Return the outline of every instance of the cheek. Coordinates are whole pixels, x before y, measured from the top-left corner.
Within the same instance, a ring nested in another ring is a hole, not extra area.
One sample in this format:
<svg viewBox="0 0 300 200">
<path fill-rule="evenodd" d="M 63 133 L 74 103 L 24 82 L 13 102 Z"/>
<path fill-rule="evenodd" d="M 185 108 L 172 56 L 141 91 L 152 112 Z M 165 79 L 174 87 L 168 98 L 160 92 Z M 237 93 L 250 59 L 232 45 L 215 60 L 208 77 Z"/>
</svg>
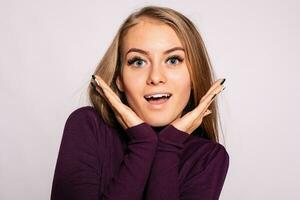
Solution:
<svg viewBox="0 0 300 200">
<path fill-rule="evenodd" d="M 183 104 L 185 104 L 189 99 L 191 91 L 191 82 L 190 77 L 188 73 L 189 72 L 182 72 L 182 73 L 173 77 L 173 82 L 175 86 L 175 91 L 180 98 L 178 98 L 178 101 Z"/>
<path fill-rule="evenodd" d="M 183 79 L 182 81 L 178 83 L 176 91 L 177 93 L 181 98 L 178 100 L 183 101 L 188 101 L 188 100 L 190 96 L 191 89 L 191 85 L 189 80 L 187 80 L 184 82 L 183 83 Z"/>
<path fill-rule="evenodd" d="M 172 74 L 171 76 L 172 82 L 178 87 L 174 87 L 177 88 L 182 91 L 181 92 L 185 91 L 189 91 L 191 88 L 191 80 L 188 72 L 186 68 L 185 70 L 180 71 L 182 72 Z"/>
<path fill-rule="evenodd" d="M 126 92 L 128 97 L 131 98 L 137 98 L 137 96 L 141 96 L 143 94 L 144 88 L 144 80 L 142 76 L 139 76 L 134 74 L 124 73 L 123 79 L 124 81 L 124 89 Z"/>
</svg>

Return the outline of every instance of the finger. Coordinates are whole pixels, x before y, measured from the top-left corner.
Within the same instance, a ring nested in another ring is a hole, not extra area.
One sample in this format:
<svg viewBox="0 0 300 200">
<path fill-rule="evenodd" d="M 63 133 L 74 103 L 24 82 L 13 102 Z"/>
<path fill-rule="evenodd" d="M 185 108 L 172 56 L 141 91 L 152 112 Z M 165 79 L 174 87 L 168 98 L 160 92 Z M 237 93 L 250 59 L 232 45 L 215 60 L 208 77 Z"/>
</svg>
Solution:
<svg viewBox="0 0 300 200">
<path fill-rule="evenodd" d="M 105 100 L 110 106 L 115 114 L 116 117 L 119 122 L 123 128 L 127 128 L 126 124 L 125 124 L 123 119 L 120 116 L 118 112 L 112 105 L 107 98 L 103 92 L 100 88 L 100 87 L 96 85 L 95 80 L 93 80 L 92 79 L 91 84 L 94 90 L 100 93 Z"/>
<path fill-rule="evenodd" d="M 213 94 L 215 94 L 215 93 L 214 91 L 218 89 L 220 87 L 224 87 L 222 84 L 224 83 L 226 79 L 218 79 L 211 87 L 201 99 L 200 102 L 201 102 L 209 96 Z"/>
<path fill-rule="evenodd" d="M 193 122 L 196 124 L 196 128 L 197 127 L 201 124 L 204 117 L 212 113 L 212 111 L 208 109 L 207 109 L 205 113 L 202 115 L 201 113 L 196 120 Z"/>
<path fill-rule="evenodd" d="M 208 108 L 207 110 L 204 114 L 203 117 L 204 117 L 212 113 Z"/>
<path fill-rule="evenodd" d="M 121 101 L 118 95 L 116 95 L 116 94 L 107 84 L 100 76 L 96 75 L 94 75 L 95 79 L 94 79 L 99 87 L 101 87 L 102 90 L 106 90 L 108 92 L 115 98 L 119 101 L 121 102 Z"/>
<path fill-rule="evenodd" d="M 115 108 L 119 113 L 123 113 L 125 109 L 124 110 L 124 105 L 119 98 L 118 96 L 117 98 L 113 95 L 112 94 L 112 93 L 108 91 L 105 89 L 103 90 L 105 95 L 110 103 L 112 104 L 113 108 Z"/>
<path fill-rule="evenodd" d="M 115 108 L 114 108 L 109 100 L 106 96 L 104 92 L 97 84 L 94 79 L 92 79 L 91 84 L 95 91 L 99 93 L 104 100 L 108 103 L 115 113 Z"/>
<path fill-rule="evenodd" d="M 223 87 L 221 90 L 221 91 L 217 91 L 218 93 L 213 95 L 211 99 L 204 109 L 204 110 L 208 110 L 208 109 L 211 104 L 215 99 L 217 95 L 227 87 Z M 208 98 L 209 100 L 209 97 Z"/>
<path fill-rule="evenodd" d="M 213 91 L 215 92 L 209 95 L 211 96 L 208 96 L 205 98 L 203 100 L 196 108 L 195 110 L 196 110 L 198 114 L 201 113 L 203 113 L 204 110 L 206 110 L 214 99 L 215 95 L 214 97 L 215 93 L 216 95 L 220 93 L 225 87 L 224 86 L 220 86 L 216 88 L 217 89 Z"/>
<path fill-rule="evenodd" d="M 118 95 L 116 95 L 114 91 L 112 91 L 110 87 L 102 80 L 102 78 L 96 75 L 92 75 L 95 77 L 95 81 L 102 90 L 105 96 L 113 109 L 115 109 L 118 113 L 115 114 L 120 114 L 122 117 L 122 113 L 125 113 L 126 111 L 125 105 L 123 103 L 120 99 Z"/>
<path fill-rule="evenodd" d="M 222 86 L 224 83 L 226 79 L 224 78 L 220 78 L 222 79 L 219 79 L 216 81 L 214 83 L 208 91 L 207 94 L 209 94 L 213 91 L 219 86 Z"/>
<path fill-rule="evenodd" d="M 220 93 L 225 87 L 221 85 L 222 86 L 218 86 L 215 90 L 214 93 L 210 94 L 210 96 L 205 96 L 207 97 L 203 98 L 202 99 L 196 108 L 191 111 L 190 112 L 190 113 L 195 120 L 199 120 L 197 119 L 202 118 L 205 112 L 213 101 L 214 99 L 214 95 Z"/>
<path fill-rule="evenodd" d="M 94 83 L 91 81 L 91 84 L 94 90 L 99 93 L 106 103 L 111 107 L 113 111 L 116 115 L 118 114 L 115 109 L 110 102 L 106 96 L 103 92 L 101 88 L 100 90 L 100 87 L 99 87 Z"/>
<path fill-rule="evenodd" d="M 210 96 L 206 98 L 210 98 L 212 102 L 218 94 L 224 90 L 225 90 L 225 88 L 227 87 L 223 86 L 221 88 L 216 90 L 216 93 L 213 93 L 209 95 Z"/>
<path fill-rule="evenodd" d="M 217 87 L 213 92 L 208 95 L 205 96 L 201 99 L 200 104 L 204 103 L 205 104 L 210 104 L 213 99 L 214 101 L 214 99 L 216 96 L 217 95 L 225 89 L 226 87 L 222 85 L 221 85 Z"/>
<path fill-rule="evenodd" d="M 97 92 L 103 97 L 105 97 L 105 96 L 101 88 L 100 89 L 98 85 L 97 87 L 97 85 L 93 79 L 90 83 L 93 89 Z"/>
<path fill-rule="evenodd" d="M 110 102 L 102 88 L 99 87 L 94 79 L 92 79 L 91 82 L 91 84 L 95 91 L 99 93 L 101 96 L 110 106 L 111 107 L 113 108 L 111 102 Z"/>
</svg>

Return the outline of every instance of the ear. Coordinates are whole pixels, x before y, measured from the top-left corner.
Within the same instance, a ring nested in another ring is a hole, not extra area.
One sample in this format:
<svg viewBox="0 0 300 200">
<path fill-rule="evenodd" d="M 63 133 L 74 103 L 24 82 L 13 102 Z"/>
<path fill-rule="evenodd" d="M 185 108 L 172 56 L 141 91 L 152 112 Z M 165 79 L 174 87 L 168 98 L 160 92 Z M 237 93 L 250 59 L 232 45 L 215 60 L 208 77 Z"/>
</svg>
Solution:
<svg viewBox="0 0 300 200">
<path fill-rule="evenodd" d="M 117 75 L 116 84 L 118 88 L 121 92 L 124 92 L 123 83 L 119 75 L 118 77 Z"/>
</svg>

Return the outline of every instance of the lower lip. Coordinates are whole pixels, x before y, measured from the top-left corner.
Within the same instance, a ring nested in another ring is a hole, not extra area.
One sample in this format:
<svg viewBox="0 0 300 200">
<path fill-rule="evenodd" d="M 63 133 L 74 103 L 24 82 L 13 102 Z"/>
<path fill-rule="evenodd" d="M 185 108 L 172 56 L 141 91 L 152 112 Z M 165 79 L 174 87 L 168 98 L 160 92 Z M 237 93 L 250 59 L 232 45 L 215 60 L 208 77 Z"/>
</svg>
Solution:
<svg viewBox="0 0 300 200">
<path fill-rule="evenodd" d="M 166 104 L 170 99 L 171 97 L 167 99 L 162 99 L 154 101 L 150 101 L 152 102 L 146 100 L 148 104 L 149 105 L 153 108 L 158 108 L 156 109 L 162 108 L 165 104 L 166 106 Z"/>
</svg>

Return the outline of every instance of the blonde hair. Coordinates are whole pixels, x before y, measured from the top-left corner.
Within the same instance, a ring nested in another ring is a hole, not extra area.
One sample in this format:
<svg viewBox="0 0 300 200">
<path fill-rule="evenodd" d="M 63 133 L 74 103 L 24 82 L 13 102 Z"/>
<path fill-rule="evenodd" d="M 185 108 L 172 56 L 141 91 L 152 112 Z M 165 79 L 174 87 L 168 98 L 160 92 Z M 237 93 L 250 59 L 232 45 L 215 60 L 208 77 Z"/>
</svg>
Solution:
<svg viewBox="0 0 300 200">
<path fill-rule="evenodd" d="M 122 47 L 122 40 L 129 29 L 140 21 L 142 17 L 146 17 L 157 20 L 171 27 L 176 33 L 186 51 L 187 64 L 192 84 L 192 90 L 190 98 L 181 115 L 183 115 L 192 110 L 199 104 L 200 100 L 210 88 L 214 81 L 215 77 L 208 54 L 202 39 L 194 24 L 186 17 L 182 14 L 170 8 L 157 6 L 146 6 L 134 12 L 126 18 L 120 27 L 112 42 L 100 62 L 93 73 L 102 77 L 102 78 L 120 98 L 124 104 L 128 105 L 124 93 L 118 90 L 116 83 L 117 76 L 121 73 L 122 63 L 123 63 L 121 51 Z M 88 92 L 89 100 L 93 106 L 99 113 L 107 124 L 113 127 L 120 127 L 112 109 L 102 97 L 89 85 Z M 218 107 L 215 99 L 208 108 L 213 112 L 211 114 L 203 118 L 202 124 L 200 126 L 204 131 L 204 135 L 206 138 L 215 142 L 219 142 L 218 127 Z"/>
</svg>

